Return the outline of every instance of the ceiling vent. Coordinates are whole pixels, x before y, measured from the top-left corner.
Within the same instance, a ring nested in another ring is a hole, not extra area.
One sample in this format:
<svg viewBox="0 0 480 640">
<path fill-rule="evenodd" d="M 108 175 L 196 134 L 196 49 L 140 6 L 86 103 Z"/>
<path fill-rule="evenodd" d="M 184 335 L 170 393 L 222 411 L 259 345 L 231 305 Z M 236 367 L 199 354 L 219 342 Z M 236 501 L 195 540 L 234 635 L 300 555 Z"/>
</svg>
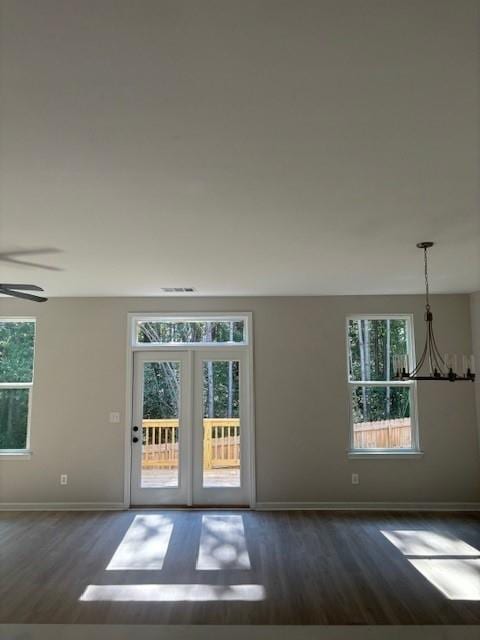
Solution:
<svg viewBox="0 0 480 640">
<path fill-rule="evenodd" d="M 163 287 L 162 290 L 165 293 L 192 293 L 196 292 L 195 288 L 191 287 Z"/>
</svg>

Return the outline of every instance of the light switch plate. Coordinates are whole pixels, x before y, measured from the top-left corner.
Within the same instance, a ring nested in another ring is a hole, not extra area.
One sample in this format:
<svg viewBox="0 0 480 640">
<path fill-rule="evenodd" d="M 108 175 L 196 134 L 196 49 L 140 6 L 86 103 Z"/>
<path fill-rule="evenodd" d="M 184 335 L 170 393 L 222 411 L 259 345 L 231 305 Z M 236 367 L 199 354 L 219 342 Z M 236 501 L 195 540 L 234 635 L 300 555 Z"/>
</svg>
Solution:
<svg viewBox="0 0 480 640">
<path fill-rule="evenodd" d="M 109 422 L 112 423 L 119 423 L 120 421 L 120 413 L 118 412 L 110 412 L 109 417 Z"/>
</svg>

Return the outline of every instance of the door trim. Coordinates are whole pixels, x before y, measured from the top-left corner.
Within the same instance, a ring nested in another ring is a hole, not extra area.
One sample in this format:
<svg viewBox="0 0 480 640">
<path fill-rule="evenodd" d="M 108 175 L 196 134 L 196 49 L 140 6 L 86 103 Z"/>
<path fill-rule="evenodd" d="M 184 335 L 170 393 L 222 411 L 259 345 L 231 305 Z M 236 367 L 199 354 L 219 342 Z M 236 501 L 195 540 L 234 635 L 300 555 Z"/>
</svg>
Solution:
<svg viewBox="0 0 480 640">
<path fill-rule="evenodd" d="M 232 348 L 246 352 L 248 375 L 248 386 L 246 390 L 246 400 L 248 408 L 248 426 L 250 449 L 250 458 L 248 462 L 248 470 L 250 479 L 249 494 L 249 507 L 254 509 L 256 502 L 256 460 L 254 376 L 254 353 L 253 316 L 252 312 L 165 312 L 158 310 L 153 312 L 128 312 L 127 317 L 126 354 L 126 384 L 124 424 L 124 472 L 123 507 L 127 509 L 131 507 L 131 476 L 132 466 L 131 443 L 131 430 L 133 426 L 133 356 L 135 351 L 143 350 L 140 348 L 136 348 L 132 340 L 134 321 L 139 318 L 162 316 L 162 317 L 216 319 L 233 317 L 241 317 L 245 319 L 247 330 L 248 344 Z M 149 347 L 149 351 L 185 351 L 186 345 L 172 346 L 159 345 Z M 187 346 L 187 350 L 197 350 L 210 349 L 213 344 Z M 188 493 L 189 505 L 192 505 L 192 482 Z M 193 369 L 193 358 L 191 358 L 191 365 Z M 190 447 L 192 456 L 194 447 Z"/>
</svg>

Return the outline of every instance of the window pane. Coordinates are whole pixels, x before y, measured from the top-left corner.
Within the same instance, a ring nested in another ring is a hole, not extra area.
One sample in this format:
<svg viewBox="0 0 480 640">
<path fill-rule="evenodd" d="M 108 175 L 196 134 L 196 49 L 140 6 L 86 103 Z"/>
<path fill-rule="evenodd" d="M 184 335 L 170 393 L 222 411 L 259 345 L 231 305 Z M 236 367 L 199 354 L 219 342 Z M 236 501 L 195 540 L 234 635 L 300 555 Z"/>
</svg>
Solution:
<svg viewBox="0 0 480 640">
<path fill-rule="evenodd" d="M 0 389 L 0 449 L 26 449 L 28 420 L 29 389 Z"/>
<path fill-rule="evenodd" d="M 225 344 L 232 343 L 244 343 L 244 321 L 187 321 L 183 322 L 166 320 L 164 321 L 137 321 L 137 343 L 162 344 L 221 343 Z"/>
<path fill-rule="evenodd" d="M 394 374 L 392 366 L 392 356 L 397 355 L 404 355 L 408 353 L 408 328 L 406 319 L 357 319 L 349 321 L 348 335 L 349 345 L 349 368 L 350 380 L 357 381 L 388 381 L 394 379 Z"/>
<path fill-rule="evenodd" d="M 33 376 L 33 368 L 35 325 L 33 321 L 25 322 L 0 321 L 0 382 L 32 382 Z"/>
<path fill-rule="evenodd" d="M 397 386 L 393 387 L 377 386 L 356 386 L 351 388 L 352 398 L 352 409 L 354 441 L 353 445 L 354 449 L 373 448 L 390 448 L 394 449 L 407 448 L 412 448 L 411 418 L 410 407 L 410 387 Z"/>
<path fill-rule="evenodd" d="M 223 361 L 204 361 L 203 366 L 203 397 L 204 415 L 203 426 L 204 430 L 203 465 L 203 487 L 229 487 L 240 486 L 240 437 L 239 400 L 239 361 L 233 360 Z"/>
<path fill-rule="evenodd" d="M 179 422 L 180 384 L 180 363 L 176 361 L 159 361 L 144 363 L 144 387 L 142 433 L 142 469 L 141 486 L 154 488 L 171 487 L 178 487 L 179 441 L 179 430 L 181 426 Z"/>
</svg>

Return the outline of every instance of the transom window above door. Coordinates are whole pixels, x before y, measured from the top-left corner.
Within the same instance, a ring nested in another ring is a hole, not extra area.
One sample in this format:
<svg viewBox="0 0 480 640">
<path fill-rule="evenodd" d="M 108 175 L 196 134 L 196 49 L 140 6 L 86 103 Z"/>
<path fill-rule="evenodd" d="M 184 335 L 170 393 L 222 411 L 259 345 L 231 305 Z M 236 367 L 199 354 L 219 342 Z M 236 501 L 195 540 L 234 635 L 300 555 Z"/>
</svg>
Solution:
<svg viewBox="0 0 480 640">
<path fill-rule="evenodd" d="M 133 346 L 139 347 L 144 346 L 179 346 L 183 345 L 194 346 L 216 345 L 231 346 L 244 346 L 248 344 L 247 325 L 246 318 L 239 316 L 172 317 L 166 316 L 136 317 L 133 326 Z"/>
</svg>

